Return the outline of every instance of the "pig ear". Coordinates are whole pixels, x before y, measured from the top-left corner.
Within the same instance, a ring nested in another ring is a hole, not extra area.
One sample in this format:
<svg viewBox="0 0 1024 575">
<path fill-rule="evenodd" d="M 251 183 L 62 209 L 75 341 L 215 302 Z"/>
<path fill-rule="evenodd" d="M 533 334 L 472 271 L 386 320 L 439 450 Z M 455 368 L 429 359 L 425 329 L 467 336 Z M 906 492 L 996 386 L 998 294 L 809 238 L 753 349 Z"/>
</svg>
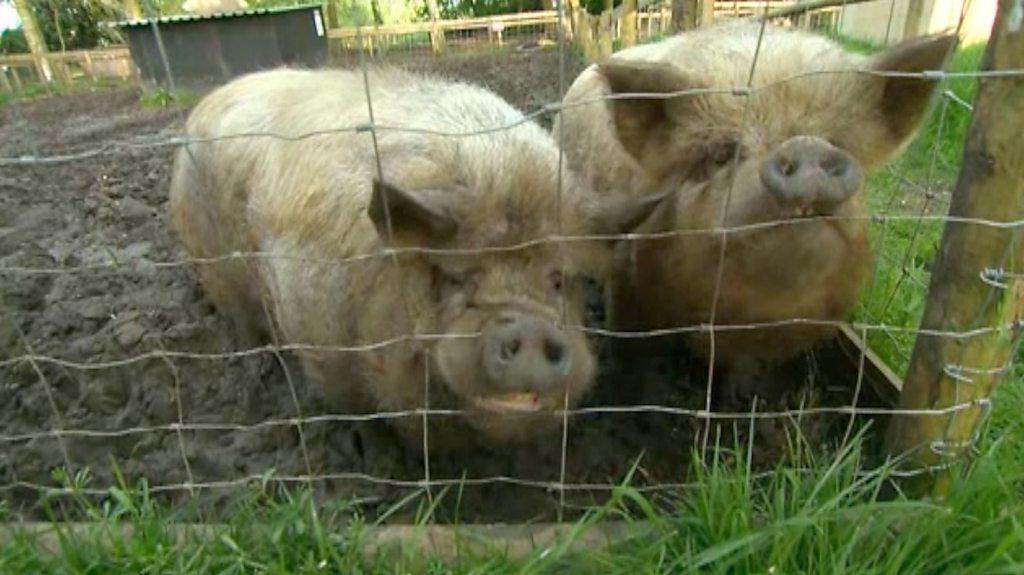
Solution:
<svg viewBox="0 0 1024 575">
<path fill-rule="evenodd" d="M 456 221 L 444 206 L 434 205 L 428 197 L 411 193 L 385 181 L 374 179 L 371 200 L 368 209 L 368 214 L 382 239 L 389 240 L 388 213 L 395 243 L 402 244 L 423 245 L 437 242 L 451 237 L 456 233 L 458 226 Z"/>
<path fill-rule="evenodd" d="M 628 153 L 639 160 L 644 156 L 647 149 L 665 151 L 661 143 L 669 138 L 678 120 L 696 107 L 697 95 L 667 95 L 706 87 L 703 82 L 667 64 L 639 62 L 610 62 L 599 65 L 598 72 L 606 79 L 612 98 L 607 101 L 614 123 L 618 138 Z M 641 94 L 666 95 L 662 97 L 629 98 L 626 94 Z"/>
<path fill-rule="evenodd" d="M 886 76 L 882 80 L 884 84 L 880 104 L 882 116 L 895 141 L 901 143 L 913 134 L 922 121 L 938 82 L 917 77 Z M 874 57 L 872 69 L 881 72 L 904 72 L 917 73 L 934 70 L 941 70 L 947 58 L 956 44 L 957 38 L 955 34 L 919 38 L 902 43 Z"/>
<path fill-rule="evenodd" d="M 670 192 L 663 192 L 636 198 L 619 198 L 603 203 L 596 211 L 594 218 L 594 227 L 597 234 L 610 235 L 624 234 L 633 232 L 652 217 L 659 208 L 667 203 Z"/>
</svg>

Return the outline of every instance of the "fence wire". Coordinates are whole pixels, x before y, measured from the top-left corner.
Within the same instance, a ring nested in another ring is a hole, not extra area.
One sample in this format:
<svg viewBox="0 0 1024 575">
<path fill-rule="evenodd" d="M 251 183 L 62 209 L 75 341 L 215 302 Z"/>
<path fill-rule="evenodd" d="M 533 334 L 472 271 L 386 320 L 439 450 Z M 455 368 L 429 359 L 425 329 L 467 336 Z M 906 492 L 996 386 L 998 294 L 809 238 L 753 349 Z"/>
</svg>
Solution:
<svg viewBox="0 0 1024 575">
<path fill-rule="evenodd" d="M 562 408 L 542 412 L 561 419 L 557 482 L 504 475 L 448 478 L 431 472 L 430 420 L 471 416 L 472 410 L 432 407 L 429 363 L 424 367 L 423 408 L 363 413 L 306 414 L 285 354 L 300 352 L 360 353 L 406 344 L 480 338 L 481 333 L 420 333 L 413 331 L 385 340 L 333 346 L 281 341 L 275 332 L 270 344 L 223 352 L 202 352 L 155 348 L 118 358 L 81 360 L 68 356 L 37 352 L 24 334 L 20 339 L 22 353 L 0 360 L 0 369 L 11 371 L 29 366 L 46 395 L 52 425 L 46 429 L 0 433 L 0 445 L 10 446 L 46 440 L 57 441 L 63 463 L 69 470 L 78 467 L 66 442 L 71 438 L 114 439 L 169 433 L 174 435 L 186 481 L 154 484 L 148 488 L 153 493 L 235 488 L 268 480 L 284 484 L 352 481 L 399 488 L 431 489 L 453 486 L 515 485 L 558 493 L 559 518 L 566 507 L 566 491 L 612 491 L 618 483 L 569 482 L 570 427 L 584 416 L 657 414 L 703 422 L 702 445 L 707 450 L 713 422 L 750 422 L 749 447 L 754 446 L 754 421 L 792 421 L 815 415 L 849 416 L 842 443 L 849 443 L 857 416 L 943 416 L 977 408 L 987 415 L 992 401 L 986 396 L 940 408 L 915 410 L 859 405 L 865 377 L 866 351 L 860 353 L 856 383 L 849 405 L 760 410 L 755 403 L 750 411 L 715 411 L 713 401 L 716 334 L 800 325 L 839 328 L 849 326 L 865 340 L 872 334 L 939 337 L 961 340 L 1024 328 L 1021 321 L 984 327 L 978 320 L 964 330 L 935 330 L 873 322 L 843 322 L 801 318 L 742 324 L 720 324 L 715 321 L 729 237 L 742 233 L 828 222 L 863 222 L 885 226 L 878 253 L 884 252 L 891 224 L 915 223 L 907 252 L 893 262 L 903 273 L 895 286 L 890 288 L 878 316 L 884 317 L 905 281 L 926 285 L 906 270 L 923 224 L 961 224 L 1016 231 L 1024 225 L 1024 220 L 1003 221 L 930 214 L 936 200 L 931 191 L 939 158 L 935 148 L 928 169 L 925 200 L 915 214 L 886 213 L 863 216 L 822 216 L 725 225 L 734 181 L 730 184 L 718 223 L 713 227 L 649 233 L 565 235 L 559 213 L 557 234 L 513 245 L 442 249 L 421 247 L 389 248 L 345 258 L 313 258 L 266 252 L 237 252 L 214 257 L 153 261 L 142 258 L 119 261 L 112 253 L 108 262 L 46 267 L 0 264 L 0 276 L 6 281 L 37 277 L 58 277 L 107 272 L 127 276 L 137 271 L 198 267 L 277 258 L 319 264 L 347 266 L 385 258 L 401 268 L 401 255 L 454 256 L 500 254 L 542 246 L 617 240 L 637 242 L 692 236 L 722 237 L 709 322 L 640 331 L 620 331 L 590 326 L 563 326 L 597 338 L 641 339 L 698 333 L 710 335 L 711 351 L 702 409 L 652 404 L 572 407 L 566 388 Z M 382 132 L 405 132 L 449 138 L 482 137 L 555 116 L 568 109 L 614 99 L 666 99 L 722 94 L 745 99 L 740 131 L 747 127 L 749 99 L 761 92 L 806 78 L 850 74 L 926 80 L 944 86 L 951 78 L 995 81 L 1024 77 L 1024 69 L 964 72 L 933 70 L 915 73 L 854 68 L 803 72 L 770 83 L 756 84 L 761 36 L 745 84 L 727 88 L 685 90 L 666 93 L 626 93 L 566 104 L 551 101 L 513 122 L 464 133 L 375 122 L 372 105 L 374 92 L 367 55 L 385 63 L 390 55 L 444 58 L 449 52 L 434 53 L 429 35 L 421 30 L 383 41 L 362 36 L 358 28 L 355 35 L 338 39 L 340 63 L 357 59 L 364 83 L 369 122 L 292 134 L 256 130 L 200 139 L 184 134 L 153 134 L 76 149 L 41 151 L 30 138 L 31 152 L 0 158 L 2 168 L 28 167 L 92 161 L 105 156 L 241 139 L 264 138 L 293 142 L 348 133 L 366 133 L 373 139 L 377 176 L 386 177 L 375 137 Z M 175 420 L 169 423 L 83 428 L 66 425 L 54 386 L 44 367 L 84 372 L 116 369 L 160 361 L 171 375 Z M 263 356 L 271 358 L 284 373 L 294 415 L 244 423 L 225 421 L 191 421 L 184 409 L 183 384 L 177 361 L 227 362 Z M 311 425 L 389 421 L 418 418 L 424 429 L 422 478 L 410 480 L 359 472 L 323 472 L 314 464 L 308 443 Z M 201 480 L 190 461 L 189 438 L 196 433 L 246 433 L 280 428 L 296 430 L 304 473 L 295 475 L 273 471 L 214 481 Z M 552 38 L 558 49 L 559 95 L 566 94 L 568 46 L 564 25 L 533 24 L 508 31 L 483 26 L 480 31 L 444 31 L 442 41 L 447 48 L 477 42 L 486 32 L 489 44 L 518 46 Z M 16 479 L 0 485 L 0 492 L 24 489 L 52 495 L 78 493 L 103 496 L 108 489 L 55 487 L 31 480 Z M 979 281 L 995 289 L 1004 289 L 1021 274 L 1005 270 L 1006 261 L 979 262 Z M 945 374 L 962 385 L 972 385 L 972 376 L 1007 373 L 1011 365 L 997 367 L 950 364 L 943 367 Z M 948 89 L 941 89 L 940 135 L 950 115 L 972 113 L 972 104 Z M 662 12 L 637 19 L 640 38 L 649 40 L 668 28 Z M 952 463 L 915 469 L 895 468 L 884 470 L 891 477 L 908 477 L 951 467 Z M 672 481 L 638 486 L 641 491 L 685 489 L 694 485 Z M 961 449 L 938 440 L 929 447 L 937 453 Z M 562 194 L 564 153 L 559 145 L 558 194 Z M 564 4 L 557 3 L 558 23 L 569 20 Z M 840 26 L 846 6 L 841 7 L 833 25 Z M 732 159 L 734 177 L 740 160 L 738 149 Z M 878 289 L 876 270 L 867 289 Z M 414 326 L 408 302 L 403 311 Z M 751 473 L 751 477 L 768 477 L 770 473 Z M 567 302 L 561 301 L 563 325 Z M 892 8 L 885 34 L 891 31 Z M 763 14 L 773 5 L 763 1 Z M 387 235 L 392 235 L 388 209 Z"/>
</svg>

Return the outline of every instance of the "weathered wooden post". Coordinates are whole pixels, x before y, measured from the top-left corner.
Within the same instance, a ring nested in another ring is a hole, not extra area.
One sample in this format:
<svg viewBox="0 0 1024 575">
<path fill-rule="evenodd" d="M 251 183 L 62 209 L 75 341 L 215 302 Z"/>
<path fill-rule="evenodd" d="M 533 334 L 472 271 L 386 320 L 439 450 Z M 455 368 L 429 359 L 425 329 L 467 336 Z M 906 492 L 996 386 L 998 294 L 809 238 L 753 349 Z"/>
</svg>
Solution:
<svg viewBox="0 0 1024 575">
<path fill-rule="evenodd" d="M 2 87 L 5 92 L 9 93 L 13 93 L 14 91 L 13 87 L 7 77 L 7 67 L 3 65 L 0 65 L 0 87 Z"/>
<path fill-rule="evenodd" d="M 23 84 L 21 80 L 20 75 L 17 69 L 17 66 L 13 65 L 10 68 L 14 85 L 16 91 L 21 91 L 23 88 Z"/>
<path fill-rule="evenodd" d="M 139 0 L 124 0 L 123 5 L 123 11 L 126 17 L 131 20 L 141 20 L 143 17 L 143 12 Z"/>
<path fill-rule="evenodd" d="M 1024 249 L 1020 220 L 1024 219 L 1024 146 L 1020 145 L 1021 127 L 1024 123 L 1024 76 L 981 78 L 959 177 L 930 285 L 930 292 L 921 327 L 933 333 L 919 333 L 898 407 L 904 410 L 948 410 L 944 414 L 894 416 L 886 435 L 887 451 L 894 456 L 906 455 L 910 467 L 939 467 L 910 486 L 916 490 L 930 488 L 940 496 L 948 486 L 951 472 L 942 465 L 969 454 L 979 425 L 988 407 L 988 399 L 1006 370 L 1022 331 L 1024 312 Z M 981 69 L 992 71 L 1024 68 L 1024 31 L 1021 0 L 1001 0 Z M 963 332 L 995 327 L 974 336 L 952 338 L 934 332 Z M 1001 221 L 1002 225 L 986 225 L 976 220 Z"/>
<path fill-rule="evenodd" d="M 699 0 L 699 11 L 698 18 L 700 27 L 706 27 L 712 25 L 714 22 L 714 0 Z"/>
<path fill-rule="evenodd" d="M 52 82 L 53 74 L 47 57 L 48 51 L 40 28 L 34 13 L 26 0 L 13 0 L 14 7 L 22 23 L 22 29 L 40 78 L 45 82 Z"/>
<path fill-rule="evenodd" d="M 83 54 L 83 60 L 82 62 L 86 73 L 92 81 L 97 81 L 97 75 L 95 70 L 94 63 L 89 51 L 85 51 Z"/>
<path fill-rule="evenodd" d="M 597 20 L 597 59 L 602 61 L 610 57 L 613 51 L 613 28 L 614 24 L 613 15 L 613 0 L 604 0 L 604 6 L 602 11 Z"/>
<path fill-rule="evenodd" d="M 622 5 L 622 10 L 620 18 L 621 25 L 620 28 L 620 40 L 622 48 L 627 48 L 635 45 L 637 41 L 637 0 L 623 0 Z"/>
<path fill-rule="evenodd" d="M 426 2 L 431 23 L 430 38 L 432 49 L 435 53 L 443 52 L 445 48 L 445 38 L 444 33 L 439 24 L 440 16 L 440 12 L 438 7 L 437 0 L 426 0 Z"/>
<path fill-rule="evenodd" d="M 672 30 L 675 32 L 686 30 L 694 29 L 698 27 L 709 25 L 713 22 L 713 0 L 673 0 L 671 5 L 672 7 Z"/>
</svg>

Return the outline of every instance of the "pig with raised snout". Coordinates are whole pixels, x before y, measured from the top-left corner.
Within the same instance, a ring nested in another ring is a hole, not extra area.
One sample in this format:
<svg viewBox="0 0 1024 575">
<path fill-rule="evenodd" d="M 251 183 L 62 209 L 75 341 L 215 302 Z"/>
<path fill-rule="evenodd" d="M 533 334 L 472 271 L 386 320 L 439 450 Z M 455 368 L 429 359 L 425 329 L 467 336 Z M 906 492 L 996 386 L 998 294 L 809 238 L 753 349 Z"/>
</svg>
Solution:
<svg viewBox="0 0 1024 575">
<path fill-rule="evenodd" d="M 322 385 L 328 399 L 351 411 L 400 411 L 424 407 L 428 390 L 431 408 L 468 410 L 468 417 L 435 416 L 431 445 L 482 437 L 493 442 L 523 440 L 549 430 L 561 420 L 551 410 L 574 405 L 593 383 L 597 364 L 583 329 L 585 279 L 604 280 L 612 266 L 611 243 L 543 241 L 555 235 L 616 234 L 630 230 L 658 204 L 649 198 L 601 199 L 581 192 L 571 174 L 564 173 L 559 194 L 558 151 L 550 136 L 493 93 L 474 87 L 386 69 L 369 76 L 377 133 L 377 151 L 367 127 L 369 120 L 363 77 L 356 72 L 279 70 L 244 76 L 213 92 L 197 106 L 186 123 L 191 142 L 177 155 L 170 195 L 171 221 L 191 257 L 215 258 L 236 252 L 260 254 L 197 266 L 206 294 L 249 335 L 294 345 L 309 377 Z M 419 436 L 422 418 L 413 415 L 392 421 L 413 440 Z M 466 419 L 479 433 L 459 430 Z M 356 351 L 330 350 L 337 347 L 365 347 Z"/>
<path fill-rule="evenodd" d="M 720 326 L 780 323 L 780 327 L 716 331 L 713 351 L 716 362 L 732 366 L 779 362 L 795 356 L 835 333 L 835 326 L 818 324 L 846 319 L 869 273 L 871 262 L 866 214 L 860 192 L 865 175 L 899 152 L 921 123 L 936 83 L 919 77 L 883 75 L 876 72 L 916 73 L 939 69 L 955 43 L 954 35 L 915 39 L 872 56 L 852 55 L 822 36 L 767 26 L 759 45 L 760 23 L 746 22 L 715 26 L 617 53 L 608 62 L 586 69 L 569 88 L 555 131 L 564 144 L 567 160 L 595 194 L 629 193 L 638 196 L 664 191 L 666 199 L 637 230 L 654 234 L 669 231 L 668 237 L 623 244 L 611 298 L 611 321 L 616 329 L 631 331 L 697 326 L 710 323 L 724 236 L 716 228 L 741 228 L 728 233 L 713 323 Z M 712 353 L 707 330 L 684 337 L 692 349 L 706 357 Z M 786 323 L 804 318 L 812 323 Z"/>
</svg>

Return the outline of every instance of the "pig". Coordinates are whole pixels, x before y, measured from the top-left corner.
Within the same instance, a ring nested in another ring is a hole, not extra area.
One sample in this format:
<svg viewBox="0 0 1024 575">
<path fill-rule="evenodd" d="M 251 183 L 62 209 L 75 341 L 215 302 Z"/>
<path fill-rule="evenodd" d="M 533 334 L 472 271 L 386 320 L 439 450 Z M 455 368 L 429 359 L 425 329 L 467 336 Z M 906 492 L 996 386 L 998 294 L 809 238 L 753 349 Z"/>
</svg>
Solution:
<svg viewBox="0 0 1024 575">
<path fill-rule="evenodd" d="M 190 258 L 221 258 L 197 265 L 204 292 L 250 341 L 273 341 L 294 348 L 308 378 L 319 386 L 329 404 L 349 412 L 402 412 L 428 406 L 467 412 L 464 418 L 433 416 L 431 447 L 455 449 L 476 438 L 490 446 L 518 443 L 541 437 L 562 419 L 552 410 L 575 405 L 596 379 L 595 355 L 583 326 L 585 280 L 606 281 L 612 268 L 613 248 L 607 241 L 543 241 L 557 235 L 599 237 L 626 232 L 645 219 L 660 200 L 638 196 L 606 199 L 582 191 L 571 172 L 559 173 L 559 153 L 551 136 L 493 93 L 477 87 L 385 68 L 368 73 L 376 131 L 372 138 L 364 79 L 358 72 L 281 69 L 244 76 L 216 90 L 199 103 L 186 122 L 189 141 L 176 156 L 170 192 L 170 221 Z M 400 434 L 419 446 L 421 416 L 392 419 Z M 238 252 L 260 257 L 225 257 Z"/>
<path fill-rule="evenodd" d="M 637 230 L 651 235 L 666 232 L 661 238 L 624 243 L 610 293 L 610 320 L 615 329 L 626 331 L 685 328 L 711 323 L 722 326 L 779 322 L 782 326 L 715 331 L 713 349 L 709 331 L 701 328 L 682 337 L 692 352 L 739 371 L 789 360 L 836 333 L 834 322 L 847 318 L 869 273 L 872 261 L 864 203 L 860 193 L 865 175 L 902 151 L 922 121 L 937 83 L 918 78 L 883 76 L 876 71 L 917 72 L 939 69 L 957 41 L 954 35 L 938 35 L 909 41 L 872 56 L 849 54 L 833 41 L 814 34 L 768 25 L 747 21 L 714 26 L 619 52 L 602 64 L 590 66 L 570 86 L 554 128 L 570 164 L 594 193 L 643 195 L 663 191 L 666 199 Z M 741 229 L 728 233 L 720 276 L 720 291 L 714 304 L 723 239 L 718 226 Z M 629 98 L 629 94 L 672 95 L 660 98 Z M 752 93 L 743 96 L 749 80 Z M 751 74 L 755 53 L 759 62 Z"/>
</svg>

